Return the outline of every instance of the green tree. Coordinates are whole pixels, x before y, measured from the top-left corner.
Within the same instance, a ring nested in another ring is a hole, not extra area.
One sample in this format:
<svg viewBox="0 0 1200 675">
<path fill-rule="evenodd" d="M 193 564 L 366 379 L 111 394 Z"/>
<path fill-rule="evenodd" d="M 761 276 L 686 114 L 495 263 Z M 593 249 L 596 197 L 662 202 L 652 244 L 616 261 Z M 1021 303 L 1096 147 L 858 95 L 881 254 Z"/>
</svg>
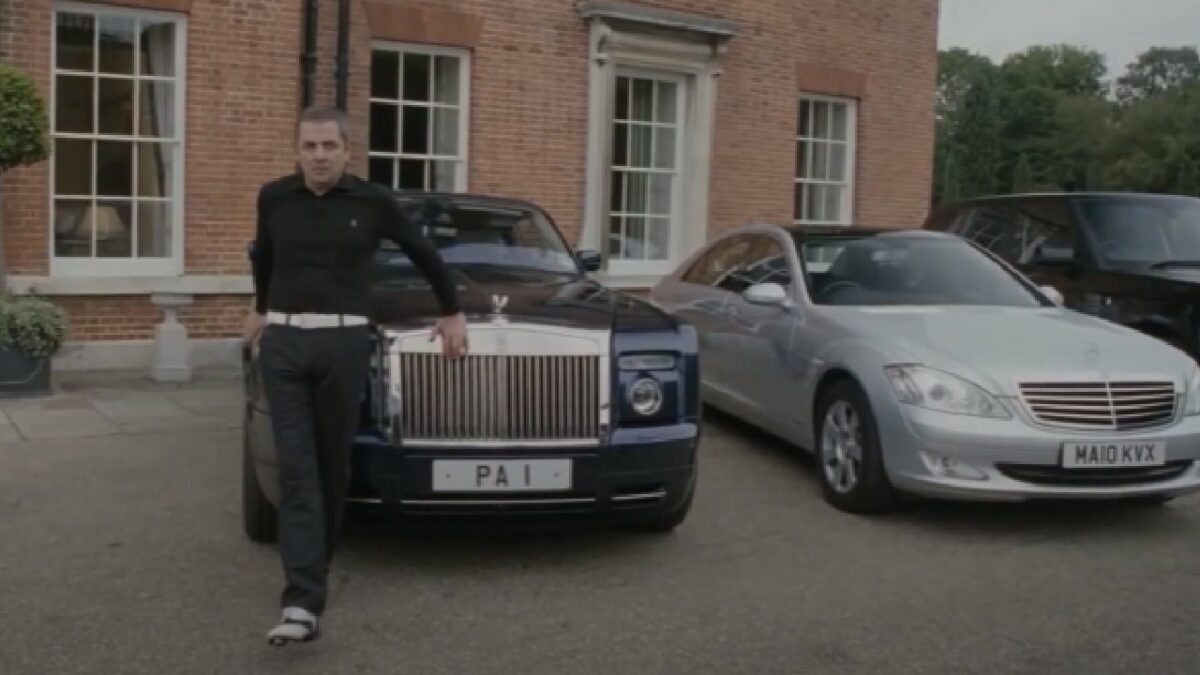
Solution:
<svg viewBox="0 0 1200 675">
<path fill-rule="evenodd" d="M 1200 55 L 1195 47 L 1170 48 L 1166 47 L 1153 47 L 1139 55 L 1135 61 L 1127 66 L 1126 73 L 1116 80 L 1116 94 L 1119 101 L 1128 104 L 1148 97 L 1162 94 L 1186 84 L 1200 81 Z"/>
<path fill-rule="evenodd" d="M 1035 186 L 1033 177 L 1033 173 L 1028 158 L 1025 154 L 1021 154 L 1015 167 L 1012 188 L 1012 193 L 1026 193 L 1034 190 Z"/>
<path fill-rule="evenodd" d="M 1173 191 L 1177 194 L 1193 196 L 1200 196 L 1200 186 L 1197 182 L 1196 162 L 1192 159 L 1188 157 L 1181 165 L 1177 174 L 1176 184 Z"/>
<path fill-rule="evenodd" d="M 958 48 L 940 53 L 936 103 L 935 200 L 946 200 L 950 194 L 960 197 L 989 193 L 995 190 L 995 167 L 1000 158 L 1001 119 L 994 90 L 997 82 L 997 68 L 985 57 Z M 951 184 L 947 184 L 948 176 L 954 178 Z"/>
</svg>

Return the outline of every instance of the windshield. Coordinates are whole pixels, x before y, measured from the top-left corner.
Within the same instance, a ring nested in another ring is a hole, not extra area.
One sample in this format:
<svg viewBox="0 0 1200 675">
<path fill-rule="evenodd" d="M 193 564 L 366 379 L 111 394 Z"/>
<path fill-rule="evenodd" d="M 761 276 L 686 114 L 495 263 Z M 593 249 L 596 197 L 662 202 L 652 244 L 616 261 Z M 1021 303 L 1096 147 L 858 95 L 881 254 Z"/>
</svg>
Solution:
<svg viewBox="0 0 1200 675">
<path fill-rule="evenodd" d="M 1077 203 L 1098 255 L 1108 263 L 1145 265 L 1165 262 L 1200 263 L 1200 200 L 1191 198 L 1156 197 L 1150 198 L 1114 196 L 1080 198 Z"/>
<path fill-rule="evenodd" d="M 574 275 L 579 273 L 576 261 L 549 219 L 537 209 L 449 202 L 441 204 L 433 223 L 424 227 L 423 232 L 437 247 L 446 263 L 452 266 L 475 266 L 479 265 Z M 412 265 L 407 256 L 396 255 L 400 251 L 390 240 L 385 240 L 381 247 L 389 253 L 389 265 Z M 419 207 L 411 210 L 417 214 L 427 213 Z M 427 219 L 417 215 L 419 223 Z"/>
<path fill-rule="evenodd" d="M 1024 284 L 998 264 L 962 240 L 883 234 L 884 235 L 809 240 L 801 244 L 810 292 L 815 303 L 826 305 L 870 306 L 889 305 L 970 305 L 1036 307 L 1046 304 Z"/>
</svg>

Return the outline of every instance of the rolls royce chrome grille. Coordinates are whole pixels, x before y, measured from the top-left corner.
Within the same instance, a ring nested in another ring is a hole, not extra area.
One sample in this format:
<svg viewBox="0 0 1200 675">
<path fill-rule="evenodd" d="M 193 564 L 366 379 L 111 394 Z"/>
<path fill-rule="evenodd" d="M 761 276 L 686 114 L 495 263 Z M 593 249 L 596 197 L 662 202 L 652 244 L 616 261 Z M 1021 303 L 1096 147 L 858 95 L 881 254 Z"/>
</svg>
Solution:
<svg viewBox="0 0 1200 675">
<path fill-rule="evenodd" d="M 1020 383 L 1021 397 L 1033 416 L 1041 423 L 1054 426 L 1086 429 L 1119 430 L 1146 428 L 1166 424 L 1174 420 L 1177 409 L 1177 398 L 1174 383 L 1158 381 L 1126 381 L 1122 382 L 1066 382 Z"/>
<path fill-rule="evenodd" d="M 393 442 L 400 444 L 485 447 L 512 445 L 597 445 L 606 429 L 609 417 L 608 332 L 506 325 L 470 326 L 470 355 L 454 360 L 445 358 L 436 344 L 428 341 L 428 332 L 393 334 L 388 354 L 386 416 Z"/>
<path fill-rule="evenodd" d="M 401 392 L 397 423 L 400 438 L 409 442 L 430 441 L 522 441 L 565 440 L 594 441 L 600 437 L 598 396 L 599 358 L 594 356 L 470 356 L 452 361 L 438 355 L 403 353 L 398 355 L 398 384 Z"/>
</svg>

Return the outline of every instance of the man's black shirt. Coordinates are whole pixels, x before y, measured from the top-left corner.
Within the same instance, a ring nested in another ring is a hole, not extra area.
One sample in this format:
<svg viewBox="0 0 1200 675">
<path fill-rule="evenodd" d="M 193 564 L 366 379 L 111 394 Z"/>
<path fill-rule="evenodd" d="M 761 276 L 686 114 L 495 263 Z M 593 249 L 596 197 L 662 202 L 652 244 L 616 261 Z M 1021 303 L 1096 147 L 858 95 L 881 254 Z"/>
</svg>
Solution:
<svg viewBox="0 0 1200 675">
<path fill-rule="evenodd" d="M 257 202 L 257 231 L 251 265 L 256 289 L 255 308 L 259 312 L 319 313 L 369 315 L 369 285 L 374 256 L 381 238 L 396 242 L 429 281 L 445 316 L 459 312 L 456 287 L 436 248 L 402 210 L 390 192 L 384 187 L 345 173 L 330 191 L 320 196 L 309 189 L 300 174 L 289 175 L 261 186 Z"/>
</svg>

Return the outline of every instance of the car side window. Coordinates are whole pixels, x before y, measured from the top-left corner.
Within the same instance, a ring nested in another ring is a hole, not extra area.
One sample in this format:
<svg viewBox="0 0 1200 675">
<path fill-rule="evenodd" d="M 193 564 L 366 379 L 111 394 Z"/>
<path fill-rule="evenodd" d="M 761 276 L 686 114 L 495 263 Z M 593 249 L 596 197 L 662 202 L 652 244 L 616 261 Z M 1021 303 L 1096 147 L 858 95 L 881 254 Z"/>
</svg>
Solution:
<svg viewBox="0 0 1200 675">
<path fill-rule="evenodd" d="M 951 231 L 973 242 L 979 246 L 1010 262 L 1016 262 L 1021 256 L 1021 218 L 1017 209 L 1006 205 L 983 205 L 964 211 L 953 227 Z"/>
<path fill-rule="evenodd" d="M 1020 205 L 1018 221 L 1020 225 L 1018 248 L 1015 260 L 1020 264 L 1030 264 L 1040 248 L 1052 248 L 1075 249 L 1077 240 L 1072 218 L 1065 202 L 1059 199 L 1031 201 Z"/>
<path fill-rule="evenodd" d="M 777 283 L 790 293 L 792 284 L 792 276 L 789 262 L 784 248 L 777 239 L 768 235 L 756 235 L 750 238 L 751 245 L 744 255 L 740 257 L 737 263 L 719 283 L 720 287 L 739 294 L 751 286 L 762 283 Z"/>
<path fill-rule="evenodd" d="M 721 242 L 715 245 L 708 251 L 699 257 L 682 277 L 682 281 L 707 286 L 717 286 L 735 264 L 737 264 L 749 249 L 752 242 L 747 236 L 736 236 Z"/>
</svg>

